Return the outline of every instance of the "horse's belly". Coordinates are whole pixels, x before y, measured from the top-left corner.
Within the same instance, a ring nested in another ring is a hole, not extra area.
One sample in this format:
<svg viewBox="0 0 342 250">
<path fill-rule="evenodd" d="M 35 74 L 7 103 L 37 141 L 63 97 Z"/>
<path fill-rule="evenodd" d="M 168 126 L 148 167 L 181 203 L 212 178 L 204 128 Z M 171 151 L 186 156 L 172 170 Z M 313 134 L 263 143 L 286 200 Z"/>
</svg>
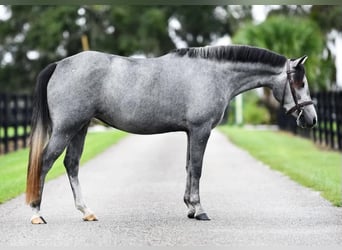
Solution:
<svg viewBox="0 0 342 250">
<path fill-rule="evenodd" d="M 135 112 L 126 112 L 114 111 L 110 114 L 101 114 L 96 117 L 114 127 L 127 132 L 139 134 L 152 134 L 169 132 L 178 131 L 187 131 L 186 121 L 185 117 L 180 114 L 168 113 L 160 111 L 157 113 L 146 110 L 145 111 Z"/>
</svg>

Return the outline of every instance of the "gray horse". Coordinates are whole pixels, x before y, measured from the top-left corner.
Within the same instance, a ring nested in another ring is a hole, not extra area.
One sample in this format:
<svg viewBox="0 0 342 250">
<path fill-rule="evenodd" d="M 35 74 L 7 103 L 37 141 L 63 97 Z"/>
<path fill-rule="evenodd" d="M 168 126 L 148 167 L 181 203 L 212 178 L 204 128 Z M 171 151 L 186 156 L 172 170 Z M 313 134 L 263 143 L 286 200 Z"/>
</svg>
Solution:
<svg viewBox="0 0 342 250">
<path fill-rule="evenodd" d="M 67 148 L 64 162 L 74 196 L 76 208 L 82 212 L 86 221 L 97 220 L 95 214 L 86 206 L 81 193 L 78 177 L 79 163 L 89 123 L 93 116 L 114 127 L 131 133 L 144 134 L 152 134 L 176 131 L 185 131 L 188 139 L 186 169 L 187 174 L 184 201 L 188 209 L 188 217 L 200 220 L 210 220 L 200 204 L 199 186 L 202 169 L 202 161 L 208 139 L 212 130 L 220 121 L 228 104 L 233 97 L 245 91 L 263 86 L 272 89 L 274 96 L 288 112 L 297 118 L 297 124 L 302 127 L 313 127 L 317 120 L 316 112 L 310 97 L 308 85 L 303 64 L 307 56 L 290 60 L 283 56 L 267 50 L 248 46 L 220 46 L 212 47 L 178 49 L 158 58 L 135 59 L 91 51 L 80 53 L 49 65 L 39 74 L 35 91 L 35 99 L 32 123 L 31 144 L 27 180 L 26 202 L 32 207 L 34 214 L 30 221 L 35 224 L 47 223 L 40 214 L 40 208 L 45 177 L 57 158 Z"/>
</svg>

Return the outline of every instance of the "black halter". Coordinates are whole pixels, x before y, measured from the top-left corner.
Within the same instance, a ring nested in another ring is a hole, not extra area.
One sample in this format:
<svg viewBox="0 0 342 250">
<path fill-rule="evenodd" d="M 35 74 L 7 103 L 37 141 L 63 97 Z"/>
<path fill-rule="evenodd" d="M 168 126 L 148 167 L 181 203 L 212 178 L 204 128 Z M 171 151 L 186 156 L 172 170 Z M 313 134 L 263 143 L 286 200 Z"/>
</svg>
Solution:
<svg viewBox="0 0 342 250">
<path fill-rule="evenodd" d="M 294 70 L 290 70 L 290 64 L 288 59 L 287 64 L 287 82 L 284 86 L 282 101 L 282 106 L 284 106 L 285 97 L 286 91 L 287 83 L 289 84 L 293 100 L 294 100 L 295 106 L 286 111 L 286 114 L 291 114 L 296 111 L 298 112 L 298 117 L 303 111 L 303 107 L 313 104 L 314 104 L 313 101 L 307 101 L 300 103 L 298 103 L 298 100 L 295 91 L 294 85 L 294 81 L 291 74 L 297 72 Z"/>
</svg>

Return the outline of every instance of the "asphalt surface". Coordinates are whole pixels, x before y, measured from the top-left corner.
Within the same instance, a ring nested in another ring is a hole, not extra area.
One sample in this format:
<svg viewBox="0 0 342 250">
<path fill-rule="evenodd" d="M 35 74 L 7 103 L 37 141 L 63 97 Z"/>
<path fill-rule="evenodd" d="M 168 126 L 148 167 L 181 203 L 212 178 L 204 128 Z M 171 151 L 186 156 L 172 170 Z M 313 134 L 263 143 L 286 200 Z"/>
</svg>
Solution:
<svg viewBox="0 0 342 250">
<path fill-rule="evenodd" d="M 74 208 L 71 190 L 66 175 L 45 184 L 42 213 L 49 224 L 43 225 L 30 225 L 31 209 L 24 204 L 24 195 L 0 205 L 0 246 L 152 246 L 210 246 L 214 245 L 245 246 L 311 246 L 342 245 L 342 209 L 334 207 L 322 198 L 319 193 L 300 186 L 278 172 L 273 171 L 253 158 L 249 154 L 233 145 L 220 132 L 214 131 L 209 141 L 204 161 L 204 166 L 201 184 L 201 202 L 212 221 L 197 221 L 186 217 L 187 210 L 182 200 L 185 186 L 185 159 L 186 139 L 185 134 L 181 133 L 147 136 L 131 135 L 84 165 L 80 171 L 80 179 L 87 204 L 100 219 L 96 222 L 83 222 L 81 213 Z"/>
</svg>

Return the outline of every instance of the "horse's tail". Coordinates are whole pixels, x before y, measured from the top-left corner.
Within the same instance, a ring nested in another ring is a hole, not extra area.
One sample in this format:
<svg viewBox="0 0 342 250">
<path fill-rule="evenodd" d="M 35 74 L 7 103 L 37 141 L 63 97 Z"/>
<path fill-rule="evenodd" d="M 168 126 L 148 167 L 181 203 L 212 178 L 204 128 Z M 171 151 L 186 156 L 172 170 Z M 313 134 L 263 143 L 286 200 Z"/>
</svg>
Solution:
<svg viewBox="0 0 342 250">
<path fill-rule="evenodd" d="M 47 100 L 47 86 L 50 79 L 57 65 L 56 63 L 52 63 L 42 70 L 38 76 L 36 85 L 34 93 L 34 97 L 32 119 L 31 124 L 30 147 L 29 159 L 27 175 L 26 192 L 26 203 L 31 204 L 39 199 L 40 177 L 42 165 L 42 154 L 45 147 L 48 141 L 51 128 L 51 122 Z"/>
</svg>

